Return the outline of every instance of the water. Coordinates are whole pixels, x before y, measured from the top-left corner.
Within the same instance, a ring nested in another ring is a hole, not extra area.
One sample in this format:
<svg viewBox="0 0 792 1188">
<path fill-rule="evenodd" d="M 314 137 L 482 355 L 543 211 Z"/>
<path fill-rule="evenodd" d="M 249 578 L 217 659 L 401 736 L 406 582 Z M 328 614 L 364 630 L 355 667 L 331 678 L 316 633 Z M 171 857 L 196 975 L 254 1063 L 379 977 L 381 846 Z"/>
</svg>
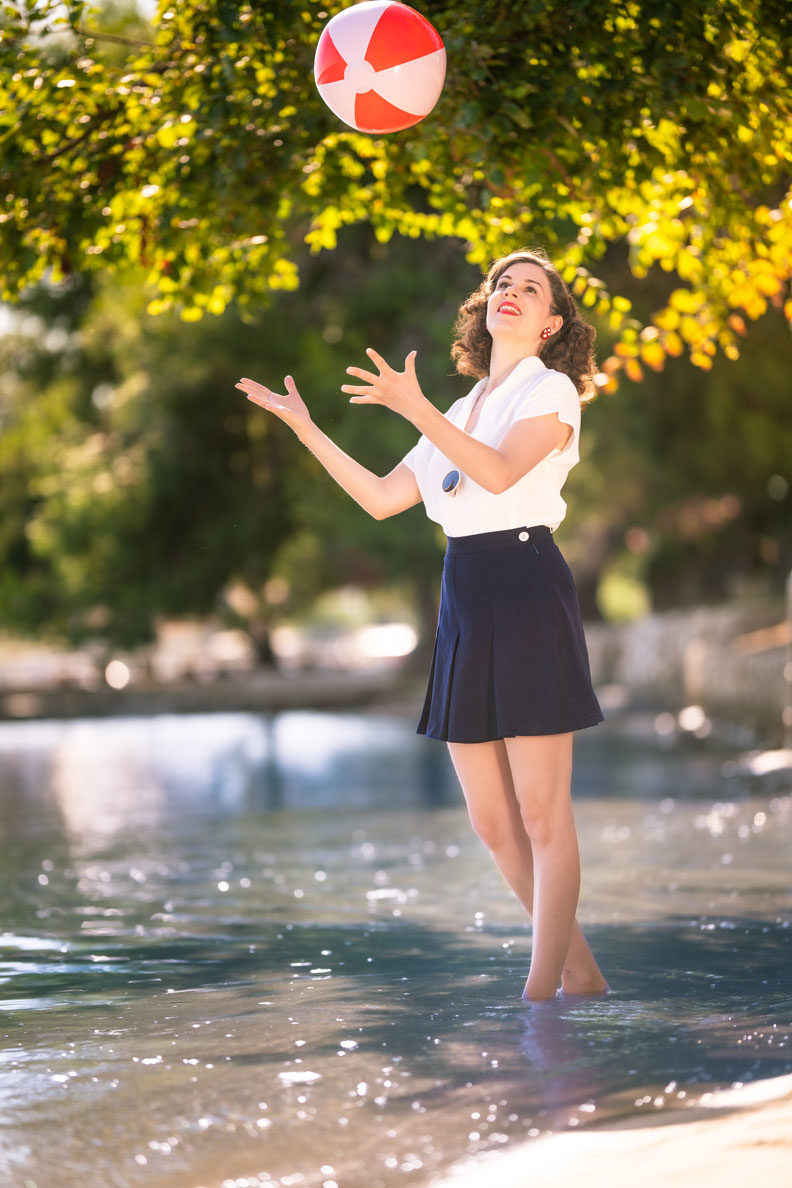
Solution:
<svg viewBox="0 0 792 1188">
<path fill-rule="evenodd" d="M 579 736 L 575 796 L 585 871 L 581 919 L 614 992 L 606 998 L 527 1007 L 518 1000 L 530 956 L 530 936 L 518 908 L 470 830 L 443 746 L 414 736 L 412 721 L 380 715 L 289 713 L 0 725 L 3 916 L 0 926 L 0 1183 L 22 1187 L 250 1188 L 265 1184 L 375 1188 L 427 1183 L 461 1157 L 558 1130 L 694 1104 L 710 1089 L 792 1072 L 792 1001 L 789 855 L 792 838 L 792 795 L 782 782 L 746 781 L 728 748 L 663 749 L 630 718 Z"/>
</svg>

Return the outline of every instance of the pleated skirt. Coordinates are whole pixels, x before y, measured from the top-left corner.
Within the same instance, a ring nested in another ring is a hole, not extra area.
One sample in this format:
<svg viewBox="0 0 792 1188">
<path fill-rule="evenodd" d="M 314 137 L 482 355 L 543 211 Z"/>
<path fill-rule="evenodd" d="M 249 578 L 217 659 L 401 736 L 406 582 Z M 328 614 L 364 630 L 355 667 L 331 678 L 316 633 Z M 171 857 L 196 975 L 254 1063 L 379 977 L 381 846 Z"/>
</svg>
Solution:
<svg viewBox="0 0 792 1188">
<path fill-rule="evenodd" d="M 604 718 L 593 688 L 578 599 L 572 574 L 546 525 L 449 539 L 444 563 L 438 626 L 429 680 L 418 732 L 436 739 L 457 742 L 481 742 L 511 737 L 565 733 L 598 724 Z"/>
</svg>

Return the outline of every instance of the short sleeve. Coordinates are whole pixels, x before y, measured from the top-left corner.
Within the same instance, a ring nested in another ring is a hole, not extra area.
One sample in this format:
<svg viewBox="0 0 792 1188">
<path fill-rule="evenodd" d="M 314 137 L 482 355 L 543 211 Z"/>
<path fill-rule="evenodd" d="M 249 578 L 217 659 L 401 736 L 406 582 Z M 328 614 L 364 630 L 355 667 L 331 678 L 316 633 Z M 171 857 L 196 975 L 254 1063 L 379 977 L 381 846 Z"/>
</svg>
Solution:
<svg viewBox="0 0 792 1188">
<path fill-rule="evenodd" d="M 411 471 L 415 472 L 418 464 L 417 456 L 420 445 L 424 439 L 422 437 L 411 450 L 406 454 L 402 460 L 402 464 L 408 467 Z"/>
<path fill-rule="evenodd" d="M 580 399 L 576 389 L 570 378 L 562 373 L 550 371 L 535 388 L 527 393 L 517 404 L 511 423 L 556 412 L 560 421 L 570 426 L 573 431 L 571 437 L 563 449 L 553 451 L 548 456 L 548 461 L 558 461 L 570 467 L 579 461 L 579 437 L 581 417 Z"/>
</svg>

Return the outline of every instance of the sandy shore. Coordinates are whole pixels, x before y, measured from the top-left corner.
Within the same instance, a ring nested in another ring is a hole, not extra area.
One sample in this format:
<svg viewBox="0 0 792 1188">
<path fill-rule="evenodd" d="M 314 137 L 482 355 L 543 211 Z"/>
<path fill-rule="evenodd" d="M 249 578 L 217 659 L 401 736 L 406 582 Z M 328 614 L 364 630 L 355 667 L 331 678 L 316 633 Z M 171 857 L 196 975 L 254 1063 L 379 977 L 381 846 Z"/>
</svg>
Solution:
<svg viewBox="0 0 792 1188">
<path fill-rule="evenodd" d="M 669 1188 L 743 1188 L 750 1183 L 766 1188 L 782 1188 L 792 1182 L 792 1075 L 706 1095 L 695 1108 L 663 1112 L 653 1125 L 625 1122 L 555 1135 L 519 1145 L 506 1153 L 489 1155 L 457 1165 L 449 1174 L 433 1182 L 432 1188 L 525 1188 L 569 1188 L 570 1183 L 582 1182 L 591 1188 Z"/>
</svg>

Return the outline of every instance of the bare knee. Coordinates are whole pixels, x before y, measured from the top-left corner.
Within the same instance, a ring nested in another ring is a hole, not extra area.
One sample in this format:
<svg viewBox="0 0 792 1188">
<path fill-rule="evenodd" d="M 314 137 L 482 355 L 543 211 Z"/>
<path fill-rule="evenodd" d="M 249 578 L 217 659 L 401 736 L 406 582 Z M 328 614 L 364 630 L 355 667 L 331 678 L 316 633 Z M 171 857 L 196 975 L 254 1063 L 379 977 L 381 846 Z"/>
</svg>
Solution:
<svg viewBox="0 0 792 1188">
<path fill-rule="evenodd" d="M 540 849 L 563 836 L 569 825 L 574 831 L 574 823 L 569 800 L 562 790 L 535 789 L 531 794 L 524 793 L 520 799 L 520 814 L 523 826 L 534 847 Z"/>
<path fill-rule="evenodd" d="M 505 852 L 515 843 L 515 835 L 522 829 L 520 821 L 505 745 L 502 739 L 480 744 L 449 744 L 449 751 L 465 797 L 472 828 L 484 845 L 493 853 Z"/>
<path fill-rule="evenodd" d="M 509 846 L 511 838 L 511 825 L 502 815 L 485 811 L 470 812 L 470 819 L 473 830 L 482 843 L 493 853 L 498 853 Z"/>
<path fill-rule="evenodd" d="M 555 832 L 550 814 L 544 806 L 540 807 L 531 804 L 521 806 L 520 812 L 522 821 L 525 831 L 534 847 L 540 848 L 548 844 L 552 839 Z"/>
<path fill-rule="evenodd" d="M 533 846 L 539 848 L 568 837 L 570 828 L 574 834 L 574 822 L 571 803 L 572 735 L 523 737 L 505 740 L 516 798 L 523 826 Z"/>
</svg>

